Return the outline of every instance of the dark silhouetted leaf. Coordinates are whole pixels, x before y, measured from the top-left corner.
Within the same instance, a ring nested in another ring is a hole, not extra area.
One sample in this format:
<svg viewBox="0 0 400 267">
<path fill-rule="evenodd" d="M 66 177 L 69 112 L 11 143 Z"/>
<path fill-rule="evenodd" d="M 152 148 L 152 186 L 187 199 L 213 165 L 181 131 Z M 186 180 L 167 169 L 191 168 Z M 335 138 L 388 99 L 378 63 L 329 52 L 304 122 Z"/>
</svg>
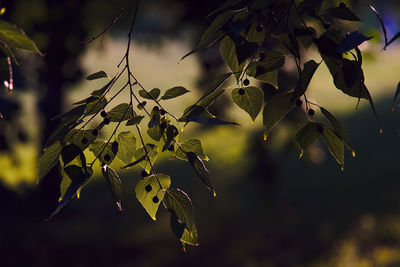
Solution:
<svg viewBox="0 0 400 267">
<path fill-rule="evenodd" d="M 238 94 L 239 88 L 234 89 L 231 94 L 232 94 L 232 99 L 234 103 L 249 114 L 253 122 L 254 122 L 257 116 L 261 110 L 263 104 L 264 94 L 262 90 L 256 87 L 250 86 L 244 88 L 244 94 L 242 95 Z"/>
<path fill-rule="evenodd" d="M 361 19 L 352 11 L 349 8 L 345 7 L 343 8 L 337 7 L 333 8 L 329 8 L 327 11 L 327 12 L 329 15 L 339 19 L 347 20 L 352 21 L 361 21 Z"/>
<path fill-rule="evenodd" d="M 130 120 L 134 118 L 132 107 L 127 103 L 123 103 L 118 105 L 113 108 L 108 112 L 108 116 L 110 117 L 110 121 L 113 122 L 117 122 L 121 121 Z"/>
<path fill-rule="evenodd" d="M 336 132 L 331 129 L 327 127 L 324 127 L 323 132 L 323 137 L 328 148 L 330 152 L 334 157 L 340 165 L 344 166 L 344 145 L 342 140 L 336 133 Z"/>
<path fill-rule="evenodd" d="M 108 78 L 108 76 L 104 71 L 100 71 L 95 73 L 94 73 L 86 77 L 88 78 L 85 79 L 89 80 L 93 80 L 103 78 Z"/>
<path fill-rule="evenodd" d="M 322 134 L 323 128 L 322 124 L 313 122 L 309 122 L 304 126 L 297 132 L 295 136 L 295 140 L 296 144 L 300 147 L 301 151 L 300 157 L 302 157 L 304 150 L 308 148 L 318 137 Z"/>
<path fill-rule="evenodd" d="M 357 31 L 354 31 L 345 37 L 337 47 L 336 49 L 338 53 L 343 53 L 353 49 L 357 47 L 365 41 L 372 39 L 374 37 L 368 37 Z"/>
<path fill-rule="evenodd" d="M 134 125 L 138 124 L 143 120 L 144 116 L 138 115 L 135 116 L 135 117 L 127 121 L 126 126 Z"/>
<path fill-rule="evenodd" d="M 202 100 L 207 97 L 220 87 L 232 74 L 233 73 L 227 73 L 225 74 L 224 74 L 217 76 L 210 86 L 209 88 L 203 95 L 196 103 L 196 104 Z"/>
<path fill-rule="evenodd" d="M 139 90 L 139 94 L 142 98 L 154 100 L 157 100 L 161 92 L 162 91 L 158 88 L 154 88 L 149 92 L 147 92 L 143 90 Z"/>
<path fill-rule="evenodd" d="M 239 125 L 238 123 L 234 122 L 224 121 L 216 118 L 204 116 L 198 115 L 200 116 L 191 116 L 187 118 L 186 122 L 194 122 L 202 124 L 213 125 Z"/>
<path fill-rule="evenodd" d="M 310 60 L 304 64 L 304 67 L 300 75 L 299 83 L 294 93 L 293 97 L 296 98 L 304 94 L 309 85 L 310 82 L 313 76 L 319 65 L 319 64 L 314 61 L 315 60 Z"/>
<path fill-rule="evenodd" d="M 100 97 L 104 95 L 103 94 L 107 91 L 107 88 L 108 90 L 113 83 L 114 85 L 115 80 L 117 76 L 114 76 L 106 85 L 99 89 L 92 92 L 91 95 L 94 96 Z"/>
<path fill-rule="evenodd" d="M 59 152 L 60 154 L 62 148 L 60 142 L 58 141 L 59 142 L 54 142 L 51 146 L 44 148 L 39 158 L 39 168 L 38 181 L 44 177 L 58 162 L 59 160 Z"/>
<path fill-rule="evenodd" d="M 111 193 L 114 201 L 115 201 L 117 206 L 118 206 L 119 210 L 122 210 L 121 201 L 121 191 L 122 183 L 118 175 L 112 168 L 105 164 L 102 168 L 102 173 L 106 180 Z"/>
<path fill-rule="evenodd" d="M 387 41 L 389 42 L 385 45 L 385 48 L 390 45 L 390 44 L 396 40 L 400 37 L 400 32 L 398 32 L 389 40 L 391 41 Z"/>
<path fill-rule="evenodd" d="M 187 88 L 180 86 L 176 86 L 178 87 L 174 87 L 167 90 L 161 98 L 163 100 L 171 99 L 182 95 L 185 94 L 190 91 L 186 89 Z"/>
<path fill-rule="evenodd" d="M 227 1 L 218 8 L 211 12 L 208 16 L 212 16 L 213 15 L 223 11 L 235 5 L 240 2 L 242 1 L 240 0 L 229 0 Z"/>
<path fill-rule="evenodd" d="M 153 220 L 156 220 L 156 214 L 159 206 L 165 195 L 165 190 L 169 188 L 171 183 L 170 177 L 164 174 L 154 174 L 143 178 L 143 179 L 138 182 L 135 188 L 136 197 L 142 205 Z M 146 190 L 146 186 L 151 185 L 151 191 Z M 162 189 L 160 186 L 161 183 Z"/>
<path fill-rule="evenodd" d="M 215 198 L 216 194 L 216 193 L 213 186 L 211 182 L 209 173 L 200 157 L 193 152 L 187 152 L 186 154 L 189 162 L 198 176 L 204 183 L 211 192 L 212 192 Z"/>
<path fill-rule="evenodd" d="M 93 97 L 86 103 L 85 116 L 87 116 L 92 115 L 97 113 L 104 109 L 104 108 L 108 103 L 106 97 Z"/>
<path fill-rule="evenodd" d="M 394 107 L 399 95 L 400 91 L 400 81 L 397 86 L 397 87 L 394 98 L 393 97 L 392 106 L 392 110 L 394 110 Z"/>
</svg>

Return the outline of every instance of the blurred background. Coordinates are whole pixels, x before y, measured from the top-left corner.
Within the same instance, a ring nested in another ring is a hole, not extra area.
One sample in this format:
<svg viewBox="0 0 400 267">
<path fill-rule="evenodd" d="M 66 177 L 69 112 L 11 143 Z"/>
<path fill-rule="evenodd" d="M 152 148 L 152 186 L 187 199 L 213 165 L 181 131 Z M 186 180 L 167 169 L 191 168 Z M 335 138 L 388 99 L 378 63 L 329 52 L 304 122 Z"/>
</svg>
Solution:
<svg viewBox="0 0 400 267">
<path fill-rule="evenodd" d="M 317 141 L 299 160 L 300 151 L 293 144 L 293 135 L 305 121 L 299 121 L 301 110 L 296 110 L 274 130 L 267 142 L 263 141 L 260 115 L 253 126 L 247 114 L 231 103 L 229 91 L 212 106 L 211 111 L 223 119 L 237 121 L 242 126 L 205 127 L 189 124 L 181 139 L 200 138 L 210 160 L 207 164 L 218 194 L 215 200 L 197 178 L 187 162 L 171 160 L 171 154 L 163 153 L 156 162 L 156 170 L 171 175 L 173 186 L 181 188 L 191 196 L 195 208 L 200 246 L 188 247 L 186 254 L 169 228 L 169 214 L 160 207 L 157 222 L 152 221 L 135 197 L 134 186 L 140 178 L 140 168 L 120 172 L 123 183 L 123 213 L 119 212 L 112 199 L 104 179 L 97 169 L 94 178 L 84 189 L 79 200 L 74 199 L 49 223 L 44 220 L 51 212 L 59 193 L 54 189 L 57 184 L 57 174 L 50 174 L 40 184 L 36 184 L 37 158 L 41 145 L 55 127 L 53 117 L 71 107 L 71 103 L 87 97 L 90 92 L 103 86 L 103 81 L 85 81 L 87 75 L 103 69 L 112 77 L 118 70 L 117 65 L 125 53 L 128 29 L 134 2 L 130 4 L 119 22 L 102 38 L 89 44 L 85 41 L 102 31 L 119 13 L 125 1 L 119 0 L 54 1 L 50 0 L 10 0 L 0 2 L 7 9 L 3 18 L 23 28 L 45 54 L 43 58 L 23 53 L 17 55 L 21 64 L 14 69 L 15 89 L 12 96 L 0 91 L 0 108 L 6 119 L 0 120 L 0 266 L 329 266 L 400 266 L 400 181 L 398 176 L 399 110 L 391 111 L 391 101 L 399 79 L 400 60 L 399 47 L 395 43 L 384 52 L 378 21 L 366 5 L 360 5 L 357 11 L 364 22 L 357 28 L 374 39 L 362 45 L 366 81 L 384 126 L 381 136 L 368 103 L 362 102 L 356 111 L 357 99 L 351 98 L 334 88 L 332 79 L 325 65 L 321 64 L 311 83 L 309 98 L 333 113 L 342 121 L 356 154 L 354 159 L 347 150 L 344 172 L 329 154 L 322 140 Z M 164 90 L 177 85 L 185 86 L 192 92 L 167 103 L 167 109 L 177 116 L 204 91 L 216 75 L 227 71 L 216 46 L 178 63 L 179 59 L 193 47 L 210 20 L 205 16 L 225 1 L 148 0 L 141 2 L 132 51 L 133 72 L 147 89 L 158 88 Z M 390 39 L 400 28 L 398 1 L 375 1 L 375 8 L 383 15 Z M 294 69 L 288 59 L 280 74 L 280 82 L 286 81 Z M 112 106 L 125 100 L 122 94 Z M 320 60 L 317 54 L 306 54 L 311 58 Z M 231 80 L 226 87 L 235 86 Z M 351 29 L 360 25 L 348 24 Z"/>
</svg>

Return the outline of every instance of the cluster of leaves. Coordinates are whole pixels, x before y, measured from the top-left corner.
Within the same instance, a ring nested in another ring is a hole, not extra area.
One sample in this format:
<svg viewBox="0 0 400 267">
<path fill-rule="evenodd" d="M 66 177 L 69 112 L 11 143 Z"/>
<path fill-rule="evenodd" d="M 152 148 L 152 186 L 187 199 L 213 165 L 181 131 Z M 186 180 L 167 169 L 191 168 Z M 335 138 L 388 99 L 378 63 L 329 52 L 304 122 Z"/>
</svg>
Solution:
<svg viewBox="0 0 400 267">
<path fill-rule="evenodd" d="M 323 61 L 331 73 L 334 85 L 345 94 L 355 98 L 368 100 L 375 114 L 375 108 L 365 83 L 362 67 L 362 55 L 357 46 L 371 38 L 358 32 L 344 33 L 332 26 L 343 20 L 360 21 L 359 17 L 344 3 L 331 7 L 322 0 L 306 0 L 302 1 L 286 0 L 229 0 L 209 15 L 213 20 L 202 36 L 198 45 L 183 58 L 217 43 L 223 58 L 231 71 L 218 76 L 202 96 L 194 103 L 185 108 L 181 117 L 177 118 L 162 107 L 166 101 L 189 92 L 186 88 L 179 86 L 168 89 L 161 95 L 161 89 L 146 90 L 130 71 L 129 58 L 130 44 L 138 7 L 138 0 L 128 37 L 127 51 L 118 67 L 125 61 L 125 65 L 119 73 L 111 79 L 102 71 L 89 75 L 87 80 L 110 79 L 103 87 L 92 92 L 91 96 L 76 103 L 74 108 L 56 118 L 61 122 L 46 143 L 39 160 L 39 180 L 53 168 L 58 167 L 62 176 L 59 205 L 49 218 L 56 214 L 75 196 L 79 197 L 80 191 L 90 180 L 95 162 L 99 161 L 99 167 L 109 186 L 111 194 L 119 209 L 122 209 L 121 200 L 122 181 L 111 165 L 118 159 L 127 168 L 137 165 L 142 168 L 142 177 L 134 188 L 138 200 L 154 221 L 161 202 L 171 216 L 171 228 L 183 244 L 198 245 L 198 238 L 192 203 L 188 195 L 180 189 L 171 187 L 171 177 L 156 171 L 154 166 L 158 153 L 172 153 L 173 157 L 187 161 L 211 192 L 216 195 L 204 162 L 208 159 L 203 150 L 200 139 L 192 139 L 180 142 L 178 128 L 191 122 L 212 125 L 236 125 L 236 123 L 218 119 L 208 111 L 208 107 L 227 90 L 221 86 L 232 76 L 237 85 L 231 91 L 232 102 L 248 113 L 252 121 L 262 112 L 265 140 L 277 123 L 296 107 L 302 106 L 307 123 L 297 131 L 294 139 L 303 153 L 318 137 L 322 137 L 334 158 L 343 167 L 345 146 L 354 154 L 345 132 L 338 119 L 324 108 L 307 100 L 307 89 L 318 67 Z M 292 59 L 297 68 L 298 74 L 296 86 L 288 91 L 278 88 L 277 75 L 287 59 Z M 123 91 L 129 91 L 130 102 L 120 104 L 107 111 L 107 106 Z M 320 59 L 303 62 L 303 54 L 308 48 L 319 51 Z M 110 97 L 112 88 L 125 73 L 127 82 Z M 99 132 L 108 127 L 114 128 L 110 136 L 104 140 L 99 139 Z M 316 107 L 326 119 L 326 123 L 314 120 Z M 96 158 L 89 164 L 83 152 L 88 149 Z M 117 132 L 123 121 L 129 129 L 133 128 L 137 132 L 129 131 Z M 142 133 L 143 126 L 152 142 L 145 143 Z M 263 83 L 262 89 L 250 83 L 250 78 Z M 98 125 L 93 126 L 96 117 L 102 120 Z M 147 102 L 154 104 L 150 110 Z"/>
<path fill-rule="evenodd" d="M 217 43 L 222 56 L 231 71 L 222 77 L 234 75 L 237 87 L 231 90 L 232 102 L 249 114 L 253 122 L 262 110 L 264 128 L 264 139 L 266 140 L 272 128 L 297 106 L 302 106 L 308 122 L 295 133 L 295 142 L 301 150 L 301 155 L 319 136 L 323 138 L 331 154 L 343 168 L 345 145 L 354 154 L 345 132 L 338 119 L 324 108 L 307 100 L 307 89 L 317 69 L 322 62 L 328 67 L 335 87 L 351 97 L 368 100 L 376 117 L 380 132 L 382 131 L 372 99 L 364 81 L 364 74 L 362 68 L 362 54 L 358 46 L 373 37 L 368 37 L 359 32 L 343 33 L 341 21 L 362 21 L 343 1 L 335 7 L 329 1 L 317 0 L 305 0 L 301 1 L 287 0 L 274 1 L 262 0 L 258 1 L 230 0 L 209 15 L 215 18 L 202 36 L 197 46 L 181 59 Z M 297 82 L 292 90 L 286 91 L 278 87 L 278 72 L 288 59 L 293 60 L 297 68 Z M 310 50 L 317 50 L 321 58 L 304 62 L 304 54 Z M 328 123 L 315 121 L 315 108 L 318 108 Z M 262 90 L 254 85 L 250 86 L 250 77 L 262 84 Z M 371 5 L 372 10 L 377 14 Z"/>
</svg>

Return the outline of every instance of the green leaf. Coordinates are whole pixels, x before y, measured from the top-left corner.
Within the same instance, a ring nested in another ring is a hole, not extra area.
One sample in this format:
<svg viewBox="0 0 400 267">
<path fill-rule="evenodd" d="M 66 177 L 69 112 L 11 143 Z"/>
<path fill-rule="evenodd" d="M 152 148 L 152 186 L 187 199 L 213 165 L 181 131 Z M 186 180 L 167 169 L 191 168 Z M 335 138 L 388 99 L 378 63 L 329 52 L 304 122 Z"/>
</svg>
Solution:
<svg viewBox="0 0 400 267">
<path fill-rule="evenodd" d="M 197 116 L 191 116 L 189 117 L 184 121 L 189 122 L 196 122 L 201 124 L 212 125 L 239 125 L 239 124 L 235 122 L 231 122 L 218 119 L 213 117 L 199 115 Z"/>
<path fill-rule="evenodd" d="M 263 104 L 264 94 L 262 90 L 256 87 L 251 86 L 243 88 L 244 92 L 243 96 L 239 94 L 239 88 L 234 89 L 231 94 L 232 94 L 232 99 L 234 103 L 249 114 L 253 122 L 254 122 L 257 116 L 261 110 Z"/>
<path fill-rule="evenodd" d="M 122 121 L 129 120 L 134 118 L 133 111 L 132 107 L 128 104 L 127 103 L 123 103 L 118 105 L 113 108 L 108 112 L 108 116 L 110 116 L 110 121 L 113 122 L 117 122 Z"/>
<path fill-rule="evenodd" d="M 100 97 L 104 95 L 103 94 L 107 91 L 107 88 L 108 90 L 113 83 L 114 85 L 115 80 L 117 77 L 118 76 L 114 76 L 106 85 L 99 89 L 92 92 L 91 95 L 94 96 Z"/>
<path fill-rule="evenodd" d="M 211 34 L 199 42 L 199 44 L 193 49 L 188 53 L 181 58 L 180 61 L 192 54 L 193 54 L 210 46 L 215 43 L 218 39 L 222 38 L 225 34 L 225 32 L 219 31 L 218 31 Z"/>
<path fill-rule="evenodd" d="M 212 83 L 209 88 L 203 95 L 195 104 L 196 104 L 205 98 L 206 98 L 221 86 L 233 73 L 227 73 L 220 75 L 216 77 Z"/>
<path fill-rule="evenodd" d="M 118 175 L 112 168 L 105 164 L 102 168 L 102 173 L 106 180 L 111 193 L 114 201 L 115 201 L 120 211 L 122 211 L 121 200 L 121 191 L 122 183 Z"/>
<path fill-rule="evenodd" d="M 201 140 L 195 139 L 190 139 L 181 144 L 180 145 L 176 150 L 175 155 L 176 157 L 184 160 L 188 160 L 186 153 L 189 152 L 193 152 L 203 160 L 208 160 L 208 158 L 204 152 L 202 145 Z"/>
<path fill-rule="evenodd" d="M 164 130 L 158 125 L 155 126 L 147 129 L 147 132 L 148 136 L 152 138 L 153 140 L 158 141 L 160 140 L 164 132 Z"/>
<path fill-rule="evenodd" d="M 296 144 L 300 147 L 301 151 L 300 157 L 302 157 L 304 150 L 308 148 L 322 133 L 323 129 L 323 125 L 319 123 L 313 122 L 309 122 L 304 126 L 297 132 L 295 136 L 295 140 Z"/>
<path fill-rule="evenodd" d="M 297 86 L 293 97 L 296 98 L 304 94 L 309 85 L 310 82 L 313 76 L 319 65 L 319 64 L 314 61 L 315 60 L 311 60 L 307 62 L 306 62 L 300 75 L 298 86 Z"/>
<path fill-rule="evenodd" d="M 361 19 L 352 11 L 348 8 L 346 7 L 340 8 L 342 7 L 333 7 L 335 8 L 330 8 L 327 10 L 327 14 L 336 18 L 345 20 L 354 21 L 361 21 Z"/>
<path fill-rule="evenodd" d="M 257 43 L 258 45 L 262 45 L 266 36 L 266 27 L 262 27 L 262 29 L 261 31 L 257 31 L 256 29 L 258 24 L 256 20 L 253 20 L 253 21 L 246 36 L 246 39 L 248 42 Z"/>
<path fill-rule="evenodd" d="M 139 90 L 139 94 L 142 98 L 154 100 L 158 100 L 157 99 L 159 96 L 161 92 L 162 91 L 158 88 L 154 88 L 149 92 L 147 92 L 143 90 Z"/>
<path fill-rule="evenodd" d="M 76 145 L 83 151 L 92 143 L 96 140 L 96 136 L 92 134 L 93 129 L 88 130 L 74 129 L 73 129 L 64 137 L 64 141 L 68 143 L 71 143 Z"/>
<path fill-rule="evenodd" d="M 166 140 L 164 145 L 162 149 L 162 152 L 166 151 L 171 144 L 172 142 L 179 133 L 178 129 L 173 125 L 168 125 L 166 129 Z"/>
<path fill-rule="evenodd" d="M 159 108 L 156 105 L 152 110 L 150 115 L 150 119 L 148 124 L 148 128 L 150 128 L 154 127 L 158 125 L 160 125 L 161 121 L 161 116 Z"/>
<path fill-rule="evenodd" d="M 127 121 L 126 126 L 141 124 L 139 123 L 142 121 L 144 117 L 145 116 L 137 115 L 135 117 Z"/>
<path fill-rule="evenodd" d="M 171 182 L 170 177 L 164 174 L 152 174 L 152 175 L 145 177 L 136 184 L 135 190 L 136 196 L 139 201 L 153 220 L 156 220 L 156 214 L 159 206 L 161 202 L 164 198 L 165 190 L 170 187 Z M 161 189 L 160 184 L 162 187 Z"/>
<path fill-rule="evenodd" d="M 99 112 L 104 109 L 104 108 L 108 103 L 106 97 L 91 97 L 91 99 L 87 103 L 85 111 L 85 116 L 87 116 L 95 114 Z"/>
<path fill-rule="evenodd" d="M 321 112 L 329 121 L 333 127 L 336 132 L 350 151 L 352 151 L 352 152 L 354 156 L 354 152 L 350 145 L 347 135 L 343 127 L 337 118 L 324 108 L 320 106 Z"/>
<path fill-rule="evenodd" d="M 105 164 L 110 165 L 114 159 L 116 154 L 117 154 L 119 145 L 115 145 L 111 142 L 107 144 L 107 141 L 95 141 L 94 143 L 89 146 L 89 150 L 100 160 L 102 164 Z"/>
<path fill-rule="evenodd" d="M 8 46 L 12 48 L 24 50 L 29 52 L 33 52 L 43 56 L 43 55 L 32 40 L 28 37 L 26 35 L 23 30 L 22 30 L 18 28 L 14 25 L 6 21 L 2 20 L 0 20 L 0 41 L 4 43 Z"/>
<path fill-rule="evenodd" d="M 285 61 L 285 59 L 284 54 L 270 50 L 263 53 L 265 53 L 265 58 L 261 61 L 254 62 L 250 64 L 249 68 L 247 70 L 247 74 L 257 79 L 262 80 L 260 76 L 264 75 L 266 73 L 276 70 L 280 68 L 284 65 Z"/>
<path fill-rule="evenodd" d="M 174 87 L 167 90 L 161 98 L 163 100 L 171 99 L 182 95 L 185 94 L 190 91 L 186 89 L 187 88 L 180 86 L 176 86 L 178 87 Z"/>
<path fill-rule="evenodd" d="M 198 244 L 198 239 L 197 230 L 195 222 L 193 205 L 190 199 L 186 193 L 179 189 L 173 189 L 171 188 L 166 190 L 163 202 L 167 210 L 171 212 L 171 227 L 173 231 L 178 237 L 183 244 L 187 244 L 197 246 Z"/>
<path fill-rule="evenodd" d="M 216 196 L 216 193 L 212 184 L 211 181 L 209 173 L 204 164 L 201 158 L 193 152 L 187 152 L 186 154 L 189 162 L 198 176 L 204 183 L 211 192 L 212 192 L 214 197 Z"/>
<path fill-rule="evenodd" d="M 263 123 L 265 127 L 264 138 L 265 139 L 267 138 L 270 131 L 277 123 L 281 120 L 294 108 L 295 104 L 292 99 L 293 99 L 293 91 L 285 92 L 272 96 L 271 99 L 266 102 L 264 107 L 263 114 Z"/>
<path fill-rule="evenodd" d="M 99 72 L 94 73 L 86 77 L 88 78 L 85 79 L 89 80 L 93 80 L 103 78 L 109 78 L 107 74 L 103 71 L 99 71 Z"/>
<path fill-rule="evenodd" d="M 77 145 L 73 144 L 68 144 L 70 145 L 63 146 L 60 152 L 60 162 L 61 164 L 64 168 L 69 165 L 74 164 L 83 168 L 86 169 L 86 160 L 84 155 L 82 151 Z"/>
<path fill-rule="evenodd" d="M 137 160 L 141 159 L 144 156 L 150 158 L 151 164 L 154 164 L 158 154 L 158 146 L 153 144 L 146 144 L 145 148 L 144 150 L 143 146 L 137 149 L 134 154 L 134 158 Z M 141 161 L 140 164 L 148 173 L 151 171 L 151 166 L 148 161 L 148 160 L 144 161 Z M 147 156 L 146 154 L 147 151 Z"/>
<path fill-rule="evenodd" d="M 134 133 L 129 131 L 125 131 L 127 132 L 122 132 L 116 135 L 116 141 L 118 144 L 118 151 L 116 155 L 124 164 L 128 164 L 133 161 L 132 160 L 134 156 L 134 154 L 136 150 L 136 139 Z"/>
<path fill-rule="evenodd" d="M 206 30 L 202 36 L 200 40 L 200 42 L 201 42 L 207 39 L 214 34 L 225 25 L 229 22 L 235 13 L 235 12 L 231 10 L 227 10 L 229 11 L 226 11 L 217 16 L 214 20 Z"/>
<path fill-rule="evenodd" d="M 236 55 L 236 48 L 235 44 L 231 38 L 230 36 L 225 36 L 220 42 L 220 44 L 219 48 L 223 58 L 225 62 L 230 68 L 233 72 L 235 72 L 239 71 L 239 64 L 238 59 Z"/>
<path fill-rule="evenodd" d="M 344 164 L 344 145 L 342 140 L 335 131 L 327 127 L 323 127 L 323 137 L 328 148 L 330 152 L 334 157 L 339 164 L 343 166 Z"/>
<path fill-rule="evenodd" d="M 235 5 L 240 2 L 242 1 L 240 0 L 229 0 L 227 1 L 218 8 L 211 12 L 208 16 L 208 17 L 225 10 Z"/>
<path fill-rule="evenodd" d="M 38 181 L 44 177 L 58 162 L 59 160 L 59 152 L 60 154 L 62 148 L 60 142 L 58 141 L 59 142 L 54 142 L 51 146 L 44 148 L 39 158 L 39 168 Z"/>
</svg>

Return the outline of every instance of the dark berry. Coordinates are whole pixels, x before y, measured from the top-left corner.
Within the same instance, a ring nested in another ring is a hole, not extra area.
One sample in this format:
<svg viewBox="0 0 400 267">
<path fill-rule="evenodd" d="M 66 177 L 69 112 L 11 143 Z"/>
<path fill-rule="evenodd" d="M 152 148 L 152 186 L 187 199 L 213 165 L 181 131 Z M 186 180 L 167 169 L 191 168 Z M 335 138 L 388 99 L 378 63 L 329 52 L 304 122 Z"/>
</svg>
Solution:
<svg viewBox="0 0 400 267">
<path fill-rule="evenodd" d="M 263 26 L 259 24 L 256 26 L 256 31 L 259 32 L 261 32 L 263 30 Z"/>
<path fill-rule="evenodd" d="M 315 112 L 314 110 L 310 108 L 308 111 L 308 115 L 311 116 L 312 116 L 316 113 Z"/>
<path fill-rule="evenodd" d="M 340 10 L 341 9 L 344 9 L 346 6 L 347 5 L 343 2 L 342 1 L 339 5 Z"/>
<path fill-rule="evenodd" d="M 167 123 L 165 121 L 161 123 L 160 126 L 161 129 L 165 129 L 167 127 Z"/>
<path fill-rule="evenodd" d="M 160 110 L 159 109 L 158 105 L 157 107 L 156 105 L 153 109 L 156 111 Z"/>
<path fill-rule="evenodd" d="M 301 99 L 297 99 L 296 102 L 296 106 L 301 106 L 302 104 L 302 100 Z"/>
<path fill-rule="evenodd" d="M 104 156 L 104 160 L 106 161 L 110 161 L 111 160 L 111 156 L 107 154 Z"/>
<path fill-rule="evenodd" d="M 168 148 L 168 150 L 172 152 L 173 150 L 174 152 L 174 145 L 170 145 Z"/>
<path fill-rule="evenodd" d="M 319 133 L 323 133 L 323 126 L 319 124 L 317 124 L 316 129 Z"/>
<path fill-rule="evenodd" d="M 259 56 L 259 61 L 263 61 L 265 58 L 265 53 L 263 52 L 261 52 Z"/>
<path fill-rule="evenodd" d="M 104 109 L 103 112 L 102 110 L 100 114 L 101 116 L 101 117 L 105 118 L 107 115 L 107 113 Z"/>
<path fill-rule="evenodd" d="M 93 129 L 92 131 L 92 135 L 95 136 L 96 136 L 100 133 L 99 132 L 97 129 Z"/>
<path fill-rule="evenodd" d="M 250 83 L 251 82 L 247 79 L 246 78 L 243 82 L 244 87 L 245 86 L 248 86 Z"/>
<path fill-rule="evenodd" d="M 106 125 L 110 124 L 110 119 L 108 118 L 104 118 L 103 123 Z"/>
<path fill-rule="evenodd" d="M 146 185 L 145 190 L 146 192 L 150 192 L 152 190 L 152 186 L 150 185 Z"/>
<path fill-rule="evenodd" d="M 163 108 L 162 110 L 161 108 L 160 113 L 162 116 L 166 114 L 166 112 Z"/>
<path fill-rule="evenodd" d="M 239 95 L 244 95 L 245 94 L 245 90 L 242 88 L 241 87 L 238 91 Z"/>
<path fill-rule="evenodd" d="M 144 177 L 148 176 L 148 174 L 146 170 L 144 170 L 141 172 L 141 176 Z"/>
<path fill-rule="evenodd" d="M 154 196 L 152 200 L 154 203 L 158 203 L 159 202 L 159 198 L 156 196 L 155 197 Z"/>
<path fill-rule="evenodd" d="M 112 151 L 118 151 L 118 145 L 119 145 L 117 141 L 114 141 L 112 144 Z"/>
<path fill-rule="evenodd" d="M 88 139 L 85 137 L 83 137 L 81 141 L 82 144 L 87 144 L 88 143 Z"/>
</svg>

